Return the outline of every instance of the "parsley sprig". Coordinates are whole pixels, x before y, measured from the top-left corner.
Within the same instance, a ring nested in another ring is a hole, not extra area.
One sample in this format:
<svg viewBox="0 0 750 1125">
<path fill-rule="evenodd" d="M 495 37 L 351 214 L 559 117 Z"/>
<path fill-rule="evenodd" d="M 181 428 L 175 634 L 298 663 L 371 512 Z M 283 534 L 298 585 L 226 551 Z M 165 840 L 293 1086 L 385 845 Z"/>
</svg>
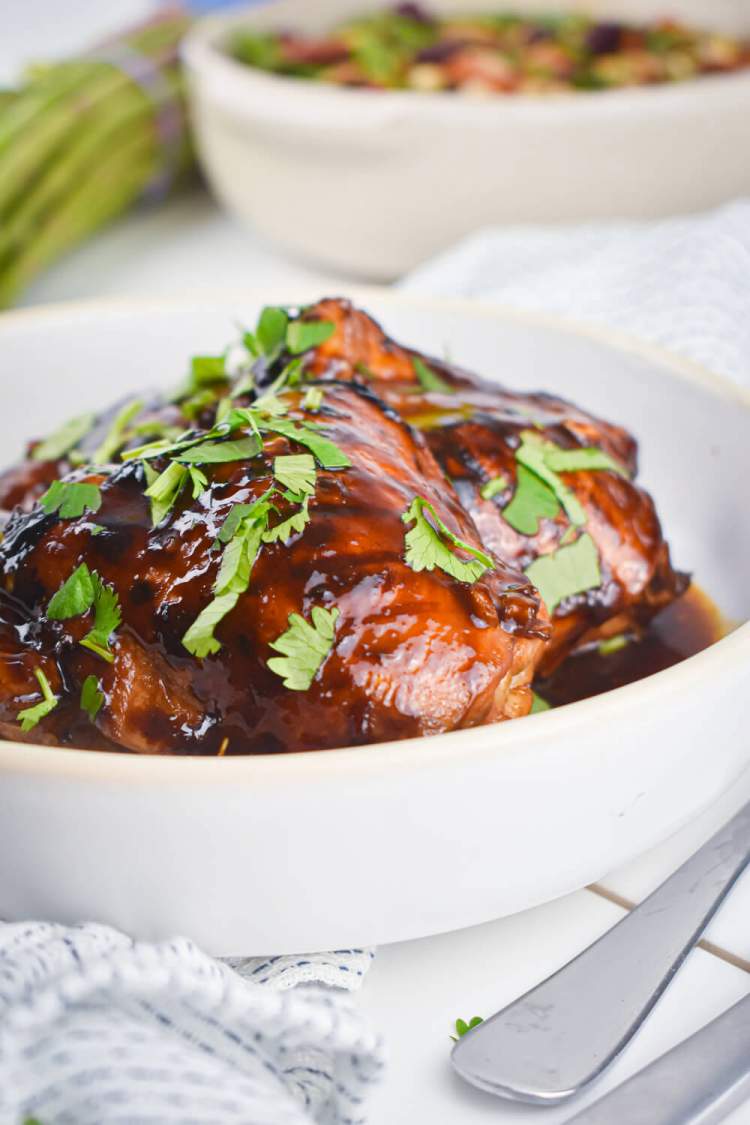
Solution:
<svg viewBox="0 0 750 1125">
<path fill-rule="evenodd" d="M 403 523 L 414 523 L 413 527 L 405 533 L 406 562 L 414 571 L 431 570 L 437 567 L 461 582 L 474 583 L 485 572 L 494 568 L 494 562 L 489 555 L 465 542 L 453 533 L 438 516 L 433 505 L 422 497 L 416 496 L 402 516 Z M 453 548 L 457 548 L 472 556 L 471 560 L 465 560 L 456 555 Z"/>
<path fill-rule="evenodd" d="M 67 455 L 93 427 L 95 423 L 95 416 L 91 412 L 76 417 L 69 420 L 59 429 L 35 446 L 31 454 L 31 459 L 37 461 L 48 461 L 60 459 Z"/>
</svg>

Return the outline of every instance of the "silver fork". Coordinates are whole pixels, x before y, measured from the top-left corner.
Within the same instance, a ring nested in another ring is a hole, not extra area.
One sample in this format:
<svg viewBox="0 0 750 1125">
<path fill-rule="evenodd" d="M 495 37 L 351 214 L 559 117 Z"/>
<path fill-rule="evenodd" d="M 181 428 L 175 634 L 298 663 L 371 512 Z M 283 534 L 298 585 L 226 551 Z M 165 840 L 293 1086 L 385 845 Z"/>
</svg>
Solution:
<svg viewBox="0 0 750 1125">
<path fill-rule="evenodd" d="M 600 1076 L 635 1035 L 730 890 L 750 860 L 750 802 L 658 888 L 607 933 L 551 977 L 459 1039 L 452 1051 L 452 1062 L 459 1075 L 475 1086 L 500 1096 L 530 1103 L 553 1104 L 574 1096 Z"/>
</svg>

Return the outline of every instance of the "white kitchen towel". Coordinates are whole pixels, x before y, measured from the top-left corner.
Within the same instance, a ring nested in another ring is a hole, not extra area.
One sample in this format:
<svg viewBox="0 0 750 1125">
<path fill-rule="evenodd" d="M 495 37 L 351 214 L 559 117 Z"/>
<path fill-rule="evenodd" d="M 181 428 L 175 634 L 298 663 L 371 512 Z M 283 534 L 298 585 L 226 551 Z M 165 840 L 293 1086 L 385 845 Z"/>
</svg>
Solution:
<svg viewBox="0 0 750 1125">
<path fill-rule="evenodd" d="M 94 924 L 70 928 L 44 923 L 0 924 L 0 1125 L 22 1125 L 28 1118 L 43 1125 L 322 1125 L 355 1125 L 364 1121 L 366 1095 L 383 1068 L 383 1048 L 343 991 L 305 985 L 290 991 L 291 976 L 280 971 L 281 958 L 245 960 L 240 967 L 251 979 L 207 956 L 185 939 L 156 943 L 136 943 L 112 928 Z M 332 983 L 349 983 L 370 959 L 366 952 L 345 951 L 325 957 Z M 333 971 L 337 963 L 347 967 L 338 977 Z"/>
<path fill-rule="evenodd" d="M 649 222 L 601 222 L 572 227 L 526 227 L 494 228 L 481 231 L 418 268 L 400 283 L 406 290 L 479 298 L 522 310 L 555 314 L 576 322 L 608 327 L 660 346 L 740 382 L 750 385 L 750 200 L 740 200 L 709 213 Z"/>
</svg>

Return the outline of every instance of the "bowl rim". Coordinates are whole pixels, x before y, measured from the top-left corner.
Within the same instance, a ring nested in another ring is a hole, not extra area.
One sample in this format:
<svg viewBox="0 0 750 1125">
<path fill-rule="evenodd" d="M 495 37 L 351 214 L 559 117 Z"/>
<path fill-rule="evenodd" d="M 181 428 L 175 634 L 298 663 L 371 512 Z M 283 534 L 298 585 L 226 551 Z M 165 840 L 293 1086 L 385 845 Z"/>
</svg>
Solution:
<svg viewBox="0 0 750 1125">
<path fill-rule="evenodd" d="M 380 777 L 392 770 L 425 770 L 422 748 L 428 740 L 430 769 L 453 770 L 459 763 L 480 764 L 490 756 L 531 754 L 535 748 L 554 752 L 563 744 L 568 754 L 577 728 L 612 722 L 648 705 L 670 706 L 674 698 L 701 687 L 709 677 L 721 677 L 725 668 L 750 662 L 750 620 L 705 649 L 675 665 L 636 682 L 559 708 L 527 716 L 525 729 L 514 720 L 430 736 L 325 750 L 261 755 L 211 756 L 155 755 L 49 746 L 0 739 L 0 773 L 60 777 L 79 780 L 149 784 L 162 781 L 190 788 L 208 783 L 277 782 L 282 785 L 292 777 L 330 785 L 331 776 Z M 514 322 L 587 340 L 641 359 L 687 383 L 693 384 L 750 412 L 750 391 L 708 368 L 621 332 L 550 314 L 524 311 L 486 301 L 455 297 L 434 296 L 380 287 L 343 283 L 345 296 L 359 303 L 407 305 L 433 313 L 446 312 L 502 322 Z M 3 313 L 0 319 L 0 343 L 4 332 L 19 328 L 36 330 L 90 320 L 153 314 L 165 310 L 246 303 L 288 302 L 290 287 L 298 301 L 320 299 L 320 281 L 281 285 L 192 291 L 170 297 L 107 297 L 34 306 Z"/>
<path fill-rule="evenodd" d="M 276 74 L 243 63 L 224 50 L 221 41 L 232 28 L 253 24 L 253 17 L 270 8 L 273 0 L 233 7 L 230 11 L 203 16 L 189 29 L 180 46 L 181 58 L 191 72 L 213 81 L 215 94 L 238 113 L 244 108 L 233 95 L 243 94 L 265 98 L 263 108 L 270 118 L 283 117 L 283 94 L 295 100 L 295 112 L 303 111 L 305 123 L 316 120 L 316 113 L 346 109 L 346 116 L 337 116 L 334 124 L 360 131 L 363 123 L 359 114 L 368 113 L 379 119 L 407 113 L 432 120 L 471 121 L 476 125 L 516 116 L 557 122 L 570 118 L 572 110 L 576 118 L 629 114 L 638 109 L 644 117 L 662 109 L 666 114 L 682 113 L 698 87 L 703 102 L 706 97 L 720 98 L 727 103 L 734 101 L 738 87 L 750 89 L 750 67 L 736 71 L 703 75 L 681 82 L 634 86 L 610 90 L 563 92 L 542 97 L 525 94 L 479 98 L 451 96 L 451 92 L 423 92 L 345 87 Z M 304 8 L 307 0 L 290 0 Z M 352 113 L 351 99 L 355 99 L 357 114 Z"/>
</svg>

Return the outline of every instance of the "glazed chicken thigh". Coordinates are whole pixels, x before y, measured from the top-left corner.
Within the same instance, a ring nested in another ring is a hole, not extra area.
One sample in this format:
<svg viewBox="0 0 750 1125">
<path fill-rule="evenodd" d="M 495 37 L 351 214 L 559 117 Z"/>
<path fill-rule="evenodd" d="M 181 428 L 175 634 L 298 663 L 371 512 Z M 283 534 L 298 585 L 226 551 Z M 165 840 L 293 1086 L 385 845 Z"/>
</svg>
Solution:
<svg viewBox="0 0 750 1125">
<path fill-rule="evenodd" d="M 688 577 L 674 570 L 652 498 L 633 482 L 637 469 L 636 442 L 623 428 L 601 420 L 552 395 L 513 393 L 453 366 L 397 345 L 372 318 L 345 301 L 328 299 L 305 311 L 304 317 L 333 323 L 336 329 L 305 361 L 306 378 L 350 380 L 369 386 L 423 434 L 477 528 L 485 547 L 509 564 L 524 570 L 546 596 L 552 621 L 552 636 L 543 658 L 541 673 L 547 673 L 575 648 L 623 633 L 639 634 L 652 616 L 687 589 Z M 580 580 L 563 581 L 575 562 Z"/>
<path fill-rule="evenodd" d="M 442 732 L 525 714 L 531 705 L 530 683 L 547 637 L 546 615 L 529 578 L 488 553 L 422 437 L 364 388 L 333 382 L 312 398 L 304 389 L 285 389 L 249 407 L 228 403 L 221 422 L 126 451 L 123 461 L 73 468 L 40 500 L 30 495 L 9 519 L 0 551 L 0 732 L 4 737 L 150 753 L 233 754 L 321 749 Z M 78 458 L 68 450 L 49 479 Z"/>
</svg>

